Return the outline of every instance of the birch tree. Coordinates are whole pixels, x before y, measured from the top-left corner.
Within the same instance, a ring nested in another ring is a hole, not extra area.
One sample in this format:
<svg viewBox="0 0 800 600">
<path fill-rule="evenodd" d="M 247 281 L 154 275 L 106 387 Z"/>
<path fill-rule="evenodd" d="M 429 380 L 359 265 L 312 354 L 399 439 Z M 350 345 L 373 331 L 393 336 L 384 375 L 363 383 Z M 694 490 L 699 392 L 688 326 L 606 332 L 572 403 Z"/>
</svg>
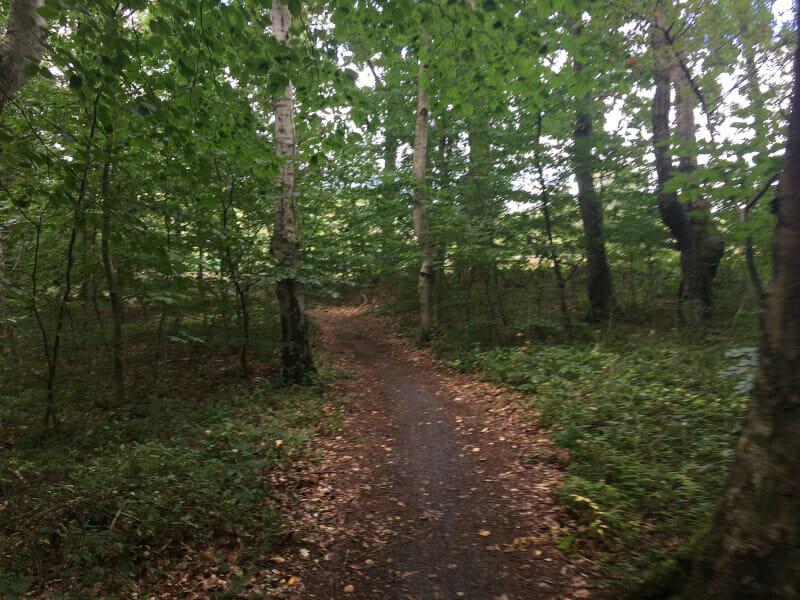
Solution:
<svg viewBox="0 0 800 600">
<path fill-rule="evenodd" d="M 301 383 L 309 381 L 315 373 L 305 312 L 305 300 L 301 282 L 297 280 L 296 272 L 300 264 L 298 237 L 299 233 L 295 191 L 296 175 L 295 170 L 296 140 L 293 109 L 293 86 L 289 81 L 283 93 L 274 97 L 275 135 L 276 152 L 280 163 L 280 172 L 277 178 L 277 192 L 274 198 L 274 225 L 270 249 L 276 260 L 281 277 L 277 284 L 277 297 L 279 304 L 283 368 L 283 376 L 288 382 Z M 273 0 L 271 15 L 273 34 L 278 43 L 288 44 L 292 17 L 287 5 L 277 0 Z"/>
<path fill-rule="evenodd" d="M 432 237 L 426 209 L 426 166 L 430 105 L 430 99 L 425 88 L 426 62 L 420 58 L 418 82 L 418 101 L 417 105 L 412 166 L 415 183 L 414 189 L 413 219 L 415 236 L 419 244 L 422 256 L 418 284 L 418 290 L 420 302 L 420 325 L 419 338 L 422 343 L 427 342 L 430 338 L 433 326 L 434 302 L 433 284 L 435 260 L 437 253 Z M 423 36 L 423 45 L 421 54 L 429 52 L 430 38 L 426 32 Z"/>
</svg>

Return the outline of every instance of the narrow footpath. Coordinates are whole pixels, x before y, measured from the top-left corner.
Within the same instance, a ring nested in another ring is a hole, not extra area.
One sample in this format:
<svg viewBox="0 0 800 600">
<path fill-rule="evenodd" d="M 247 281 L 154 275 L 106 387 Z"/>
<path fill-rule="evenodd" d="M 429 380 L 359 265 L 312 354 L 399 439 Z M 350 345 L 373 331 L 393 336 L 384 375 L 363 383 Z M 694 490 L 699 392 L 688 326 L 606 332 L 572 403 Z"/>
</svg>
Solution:
<svg viewBox="0 0 800 600">
<path fill-rule="evenodd" d="M 304 485 L 295 489 L 294 538 L 281 554 L 273 557 L 287 577 L 281 596 L 292 599 L 517 600 L 599 598 L 603 595 L 592 587 L 592 566 L 579 557 L 565 557 L 555 546 L 557 540 L 569 534 L 570 521 L 552 499 L 554 486 L 558 484 L 559 466 L 565 459 L 509 392 L 460 374 L 391 333 L 386 323 L 352 308 L 333 308 L 313 314 L 322 331 L 323 348 L 316 353 L 323 369 L 352 374 L 330 383 L 330 394 L 343 399 L 345 422 L 341 430 L 318 441 L 318 461 L 309 470 Z"/>
</svg>

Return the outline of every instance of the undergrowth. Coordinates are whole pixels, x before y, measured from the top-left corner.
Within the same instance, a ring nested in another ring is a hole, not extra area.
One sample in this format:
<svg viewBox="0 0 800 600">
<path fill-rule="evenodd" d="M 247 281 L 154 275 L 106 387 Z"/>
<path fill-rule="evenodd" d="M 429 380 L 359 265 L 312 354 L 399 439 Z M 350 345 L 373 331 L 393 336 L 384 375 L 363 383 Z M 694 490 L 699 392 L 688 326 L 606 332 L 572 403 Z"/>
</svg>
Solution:
<svg viewBox="0 0 800 600">
<path fill-rule="evenodd" d="M 298 454 L 320 426 L 337 426 L 325 417 L 320 391 L 295 388 L 272 388 L 264 382 L 253 389 L 228 389 L 203 402 L 150 397 L 112 413 L 85 407 L 66 408 L 60 429 L 44 431 L 35 423 L 40 419 L 39 404 L 21 396 L 0 396 L 0 442 L 5 445 L 0 470 L 0 598 L 14 599 L 27 592 L 52 598 L 127 597 L 135 580 L 156 572 L 172 558 L 185 555 L 187 548 L 230 543 L 241 549 L 245 559 L 257 567 L 285 526 L 271 499 L 272 490 L 267 474 L 287 456 Z"/>
<path fill-rule="evenodd" d="M 577 532 L 559 541 L 560 548 L 570 554 L 589 554 L 600 561 L 605 574 L 620 588 L 634 586 L 649 569 L 669 557 L 709 520 L 734 453 L 736 438 L 746 399 L 740 367 L 729 368 L 739 354 L 727 352 L 737 343 L 711 332 L 695 337 L 683 329 L 666 333 L 640 332 L 609 336 L 598 334 L 594 342 L 578 341 L 558 343 L 530 342 L 517 348 L 473 349 L 447 355 L 454 367 L 479 370 L 486 379 L 504 382 L 526 392 L 525 405 L 553 430 L 553 437 L 570 455 L 559 497 L 581 523 Z"/>
</svg>

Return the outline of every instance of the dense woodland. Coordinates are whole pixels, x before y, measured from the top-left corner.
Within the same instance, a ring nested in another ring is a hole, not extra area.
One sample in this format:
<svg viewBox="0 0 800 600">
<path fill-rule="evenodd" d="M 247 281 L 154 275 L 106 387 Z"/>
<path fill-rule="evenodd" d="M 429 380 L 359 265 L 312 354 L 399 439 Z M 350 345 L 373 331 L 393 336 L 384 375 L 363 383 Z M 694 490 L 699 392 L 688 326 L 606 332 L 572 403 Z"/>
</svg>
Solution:
<svg viewBox="0 0 800 600">
<path fill-rule="evenodd" d="M 583 0 L 445 1 L 154 0 L 101 1 L 11 0 L 0 7 L 0 412 L 0 597 L 129 597 L 132 582 L 153 574 L 154 554 L 168 562 L 179 547 L 249 531 L 245 554 L 252 573 L 280 539 L 281 515 L 262 509 L 270 490 L 253 482 L 266 470 L 309 451 L 314 436 L 337 427 L 325 383 L 345 375 L 315 350 L 316 322 L 305 309 L 341 303 L 365 304 L 393 317 L 400 331 L 459 369 L 515 387 L 569 455 L 558 499 L 574 516 L 577 528 L 557 541 L 563 553 L 592 557 L 610 589 L 666 598 L 682 589 L 689 598 L 796 598 L 800 592 L 800 453 L 794 431 L 798 410 L 798 218 L 797 116 L 789 132 L 797 25 L 793 13 L 769 0 L 587 2 Z"/>
</svg>

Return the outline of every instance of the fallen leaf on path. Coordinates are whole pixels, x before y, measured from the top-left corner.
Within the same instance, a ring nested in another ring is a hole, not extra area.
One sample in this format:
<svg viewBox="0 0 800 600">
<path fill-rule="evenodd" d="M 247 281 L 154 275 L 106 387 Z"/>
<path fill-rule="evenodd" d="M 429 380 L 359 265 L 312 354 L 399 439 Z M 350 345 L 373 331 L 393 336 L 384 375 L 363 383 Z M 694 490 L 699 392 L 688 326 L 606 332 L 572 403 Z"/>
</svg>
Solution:
<svg viewBox="0 0 800 600">
<path fill-rule="evenodd" d="M 477 533 L 481 536 L 486 537 L 490 535 L 490 531 L 486 530 L 482 530 Z"/>
<path fill-rule="evenodd" d="M 344 592 L 347 593 L 353 593 L 354 591 L 354 586 L 350 584 L 347 584 L 343 589 Z"/>
</svg>

